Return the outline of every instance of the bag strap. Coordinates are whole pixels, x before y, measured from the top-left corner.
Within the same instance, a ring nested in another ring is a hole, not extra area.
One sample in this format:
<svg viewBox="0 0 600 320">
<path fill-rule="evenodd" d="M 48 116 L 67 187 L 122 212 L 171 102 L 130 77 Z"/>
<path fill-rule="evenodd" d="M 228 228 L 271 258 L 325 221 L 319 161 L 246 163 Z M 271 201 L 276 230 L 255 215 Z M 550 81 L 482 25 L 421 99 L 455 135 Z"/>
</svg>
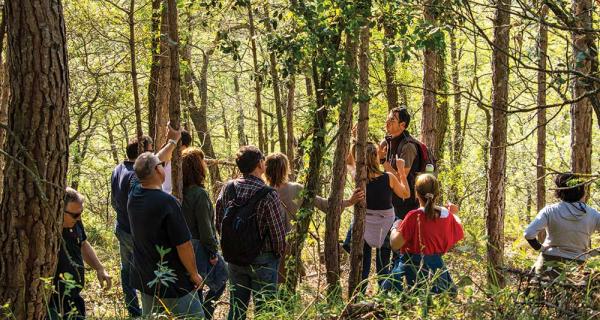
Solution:
<svg viewBox="0 0 600 320">
<path fill-rule="evenodd" d="M 246 206 L 250 206 L 248 207 L 254 208 L 259 201 L 263 199 L 266 195 L 273 191 L 275 191 L 275 189 L 267 186 L 263 186 L 262 188 L 255 192 L 255 194 L 249 199 L 245 205 Z"/>
<path fill-rule="evenodd" d="M 237 195 L 235 185 L 235 181 L 233 180 L 226 185 L 224 193 L 226 194 L 229 201 L 228 202 L 228 203 L 235 202 Z"/>
</svg>

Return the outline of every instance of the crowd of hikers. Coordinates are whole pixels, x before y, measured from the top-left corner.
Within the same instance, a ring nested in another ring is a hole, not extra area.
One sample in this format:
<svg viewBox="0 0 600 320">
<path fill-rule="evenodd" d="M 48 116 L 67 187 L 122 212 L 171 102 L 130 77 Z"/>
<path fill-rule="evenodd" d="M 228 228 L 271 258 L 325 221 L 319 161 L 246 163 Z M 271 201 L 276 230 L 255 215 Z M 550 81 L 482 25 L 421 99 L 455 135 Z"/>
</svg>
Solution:
<svg viewBox="0 0 600 320">
<path fill-rule="evenodd" d="M 255 146 L 240 147 L 235 160 L 241 176 L 224 184 L 213 207 L 205 183 L 208 171 L 202 150 L 193 147 L 189 133 L 169 128 L 166 144 L 155 154 L 151 138 L 132 139 L 126 149 L 127 159 L 113 170 L 111 181 L 112 205 L 117 215 L 115 233 L 118 240 L 121 263 L 120 273 L 124 300 L 130 317 L 148 316 L 155 312 L 165 312 L 177 316 L 211 319 L 217 302 L 224 292 L 228 281 L 230 294 L 228 319 L 245 319 L 251 297 L 258 313 L 274 298 L 279 284 L 285 281 L 286 237 L 301 205 L 302 185 L 289 180 L 289 163 L 285 154 L 277 153 L 266 156 Z M 411 116 L 405 107 L 391 110 L 386 120 L 386 136 L 382 142 L 366 144 L 366 167 L 368 182 L 365 190 L 356 189 L 350 198 L 343 201 L 344 208 L 365 200 L 367 209 L 364 232 L 362 289 L 365 293 L 375 248 L 375 265 L 379 289 L 392 292 L 422 288 L 424 282 L 432 293 L 456 293 L 456 287 L 443 261 L 443 255 L 464 237 L 457 205 L 449 203 L 440 207 L 440 185 L 426 147 L 407 132 Z M 583 263 L 590 255 L 591 235 L 600 229 L 600 213 L 585 204 L 585 184 L 567 172 L 556 177 L 556 196 L 561 202 L 545 207 L 525 230 L 525 237 L 534 249 L 542 252 L 534 267 L 537 274 L 555 273 L 560 263 Z M 96 271 L 98 279 L 104 287 L 111 287 L 111 278 L 87 241 L 82 218 L 84 199 L 77 191 L 68 188 L 66 192 L 62 238 L 54 284 L 56 289 L 49 303 L 49 318 L 85 318 L 85 305 L 80 293 L 84 285 L 84 261 Z M 183 193 L 181 202 L 171 195 L 171 157 L 179 141 L 182 149 Z M 326 211 L 329 205 L 327 199 L 317 196 L 314 203 L 317 208 Z M 350 173 L 355 174 L 354 146 L 347 160 Z M 349 229 L 341 248 L 350 251 L 351 233 Z M 544 229 L 547 235 L 543 243 L 538 243 L 537 236 Z"/>
</svg>

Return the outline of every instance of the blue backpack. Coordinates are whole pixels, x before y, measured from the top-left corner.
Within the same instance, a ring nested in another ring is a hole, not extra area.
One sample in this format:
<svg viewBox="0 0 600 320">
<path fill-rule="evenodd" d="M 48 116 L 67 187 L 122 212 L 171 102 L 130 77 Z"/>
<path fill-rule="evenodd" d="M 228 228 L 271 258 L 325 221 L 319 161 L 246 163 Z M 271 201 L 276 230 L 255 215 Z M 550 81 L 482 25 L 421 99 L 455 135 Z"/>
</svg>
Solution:
<svg viewBox="0 0 600 320">
<path fill-rule="evenodd" d="M 240 266 L 249 266 L 259 254 L 263 246 L 264 240 L 258 227 L 258 221 L 255 209 L 258 202 L 275 189 L 265 186 L 257 191 L 246 202 L 241 204 L 237 203 L 237 197 L 233 180 L 226 187 L 224 192 L 231 201 L 225 209 L 224 217 L 221 223 L 221 246 L 224 259 L 228 262 Z"/>
</svg>

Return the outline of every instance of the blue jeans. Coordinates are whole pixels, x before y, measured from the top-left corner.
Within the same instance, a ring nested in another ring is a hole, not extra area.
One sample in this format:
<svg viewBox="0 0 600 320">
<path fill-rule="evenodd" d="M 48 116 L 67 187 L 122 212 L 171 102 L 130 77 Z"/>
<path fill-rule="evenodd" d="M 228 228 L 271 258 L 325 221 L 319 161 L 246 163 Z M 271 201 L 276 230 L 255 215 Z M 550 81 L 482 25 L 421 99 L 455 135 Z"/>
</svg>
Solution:
<svg viewBox="0 0 600 320">
<path fill-rule="evenodd" d="M 210 252 L 197 240 L 192 238 L 192 242 L 194 249 L 196 258 L 196 262 L 199 274 L 203 277 L 204 283 L 209 289 L 205 295 L 201 291 L 199 296 L 203 303 L 206 319 L 212 319 L 216 303 L 222 295 L 225 290 L 228 277 L 227 265 L 222 256 L 217 253 L 218 262 L 214 266 L 210 264 Z"/>
<path fill-rule="evenodd" d="M 165 307 L 170 311 L 173 316 L 178 317 L 183 317 L 204 318 L 203 308 L 202 307 L 201 302 L 196 291 L 193 291 L 183 297 L 175 298 L 160 298 L 145 294 L 146 293 L 141 293 L 142 303 L 142 316 L 148 316 L 155 312 L 163 312 Z"/>
<path fill-rule="evenodd" d="M 411 254 L 402 254 L 395 262 L 390 279 L 386 280 L 383 286 L 384 290 L 390 290 L 403 291 L 403 279 L 409 288 L 429 288 L 430 293 L 438 294 L 444 292 L 456 293 L 457 289 L 446 267 L 440 254 L 427 255 Z"/>
<path fill-rule="evenodd" d="M 259 255 L 250 266 L 239 266 L 231 263 L 229 264 L 230 278 L 230 308 L 228 316 L 228 320 L 246 319 L 246 312 L 251 296 L 253 296 L 256 311 L 259 312 L 263 307 L 265 301 L 273 298 L 276 292 L 277 285 L 279 258 L 270 252 Z"/>
<path fill-rule="evenodd" d="M 390 259 L 391 253 L 392 253 L 389 242 L 389 232 L 381 248 L 376 249 L 376 270 L 378 277 L 378 284 L 380 289 L 387 275 L 389 275 L 391 266 Z M 364 241 L 363 252 L 363 261 L 362 278 L 361 291 L 364 293 L 367 287 L 367 282 L 364 280 L 368 278 L 371 269 L 372 255 L 372 248 Z M 346 237 L 343 243 L 343 247 L 349 252 L 350 251 L 351 241 L 352 226 L 351 224 L 347 232 Z"/>
<path fill-rule="evenodd" d="M 131 234 L 117 227 L 115 230 L 115 234 L 119 242 L 119 248 L 121 263 L 121 283 L 125 301 L 124 301 L 130 317 L 137 317 L 141 315 L 141 311 L 139 305 L 136 290 L 129 285 L 129 277 L 132 269 L 133 253 L 133 239 Z"/>
</svg>

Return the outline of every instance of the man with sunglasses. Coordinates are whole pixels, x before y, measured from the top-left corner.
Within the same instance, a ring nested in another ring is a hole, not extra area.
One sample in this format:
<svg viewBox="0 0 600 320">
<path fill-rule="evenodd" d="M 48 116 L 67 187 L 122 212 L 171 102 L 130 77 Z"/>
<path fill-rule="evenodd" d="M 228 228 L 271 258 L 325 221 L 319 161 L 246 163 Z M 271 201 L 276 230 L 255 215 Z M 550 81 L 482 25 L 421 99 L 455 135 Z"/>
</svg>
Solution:
<svg viewBox="0 0 600 320">
<path fill-rule="evenodd" d="M 81 219 L 84 199 L 80 193 L 71 188 L 67 188 L 64 200 L 65 206 L 63 218 L 63 227 L 58 259 L 58 264 L 53 283 L 56 290 L 51 298 L 49 308 L 49 319 L 65 318 L 74 319 L 85 319 L 85 303 L 80 293 L 84 285 L 84 261 L 95 270 L 100 283 L 106 290 L 112 286 L 111 278 L 105 270 L 87 239 Z"/>
<path fill-rule="evenodd" d="M 165 162 L 156 155 L 150 152 L 145 152 L 138 157 L 133 166 L 137 178 L 133 180 L 129 196 L 127 208 L 133 242 L 133 267 L 130 276 L 130 285 L 141 292 L 142 300 L 142 315 L 147 316 L 159 309 L 167 308 L 173 316 L 203 317 L 203 310 L 196 289 L 201 288 L 203 280 L 198 272 L 189 229 L 179 203 L 176 198 L 161 189 L 165 179 Z M 154 271 L 165 267 L 171 270 L 170 274 L 158 275 Z"/>
</svg>

